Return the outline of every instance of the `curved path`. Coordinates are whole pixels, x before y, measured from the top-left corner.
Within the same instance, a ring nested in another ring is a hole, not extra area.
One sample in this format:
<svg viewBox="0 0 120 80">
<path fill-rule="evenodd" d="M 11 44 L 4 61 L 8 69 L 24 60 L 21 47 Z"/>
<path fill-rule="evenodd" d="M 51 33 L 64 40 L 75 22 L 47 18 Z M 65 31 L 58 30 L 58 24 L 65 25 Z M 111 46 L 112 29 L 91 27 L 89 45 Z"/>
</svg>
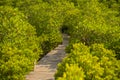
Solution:
<svg viewBox="0 0 120 80">
<path fill-rule="evenodd" d="M 53 50 L 51 51 L 40 60 L 36 66 L 35 64 L 35 68 L 34 71 L 30 72 L 31 73 L 26 76 L 26 80 L 54 80 L 54 75 L 56 71 L 57 67 L 57 64 L 60 63 L 65 56 L 65 48 L 68 44 L 68 42 L 69 36 L 65 34 L 63 34 L 63 43 L 57 47 Z"/>
</svg>

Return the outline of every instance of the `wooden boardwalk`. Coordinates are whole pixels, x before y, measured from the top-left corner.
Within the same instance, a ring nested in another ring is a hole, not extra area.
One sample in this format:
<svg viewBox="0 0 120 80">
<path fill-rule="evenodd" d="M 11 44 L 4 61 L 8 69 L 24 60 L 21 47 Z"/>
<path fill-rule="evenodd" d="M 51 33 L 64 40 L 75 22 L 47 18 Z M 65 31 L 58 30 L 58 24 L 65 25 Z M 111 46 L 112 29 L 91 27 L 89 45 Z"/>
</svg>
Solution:
<svg viewBox="0 0 120 80">
<path fill-rule="evenodd" d="M 35 64 L 35 70 L 31 72 L 26 76 L 26 80 L 54 80 L 54 75 L 56 71 L 57 67 L 57 64 L 60 63 L 65 56 L 65 48 L 68 44 L 68 42 L 69 36 L 65 34 L 63 36 L 63 43 L 57 47 L 55 49 L 51 51 L 40 60 L 36 66 Z"/>
</svg>

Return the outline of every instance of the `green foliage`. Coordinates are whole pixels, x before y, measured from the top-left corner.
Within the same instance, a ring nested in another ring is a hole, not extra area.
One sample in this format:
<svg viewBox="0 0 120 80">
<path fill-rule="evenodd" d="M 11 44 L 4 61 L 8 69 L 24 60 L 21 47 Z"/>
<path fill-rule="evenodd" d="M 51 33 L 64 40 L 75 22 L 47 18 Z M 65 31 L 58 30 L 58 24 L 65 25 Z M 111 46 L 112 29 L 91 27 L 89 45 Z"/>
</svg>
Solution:
<svg viewBox="0 0 120 80">
<path fill-rule="evenodd" d="M 1 0 L 0 3 L 0 55 L 0 76 L 2 80 L 24 80 L 24 76 L 27 72 L 33 68 L 34 62 L 36 60 L 41 56 L 41 52 L 46 53 L 55 47 L 62 42 L 62 38 L 60 30 L 66 30 L 62 32 L 68 33 L 71 36 L 69 45 L 66 49 L 66 52 L 70 54 L 66 57 L 61 64 L 59 64 L 58 71 L 56 74 L 56 79 L 61 80 L 117 80 L 120 78 L 119 73 L 120 75 L 120 69 L 119 60 L 116 61 L 115 55 L 119 59 L 120 59 L 120 14 L 119 10 L 120 10 L 119 6 L 120 2 L 119 0 Z M 11 8 L 10 6 L 14 7 L 15 9 Z M 104 44 L 104 46 L 100 44 Z M 20 10 L 21 12 L 17 11 Z"/>
<path fill-rule="evenodd" d="M 88 47 L 81 43 L 77 43 L 72 45 L 74 46 L 72 47 L 70 52 L 67 56 L 63 61 L 63 62 L 58 65 L 58 69 L 56 75 L 55 74 L 56 80 L 58 80 L 62 78 L 64 80 L 65 77 L 66 80 L 71 78 L 71 80 L 78 80 L 80 78 L 80 80 L 119 80 L 120 76 L 119 77 L 120 69 L 120 61 L 116 60 L 115 55 L 112 51 L 105 49 L 103 45 L 101 44 L 94 44 L 90 47 Z M 73 75 L 72 77 L 71 73 L 75 73 L 76 69 L 78 70 L 78 74 L 82 75 L 78 77 L 78 79 L 76 79 L 74 78 L 78 76 L 77 75 Z M 74 64 L 77 67 L 75 68 L 74 68 Z M 70 69 L 70 70 L 67 69 L 71 68 Z M 73 67 L 70 66 L 72 66 L 73 64 Z M 67 77 L 66 75 L 67 73 Z"/>
<path fill-rule="evenodd" d="M 111 42 L 111 46 L 109 46 L 109 49 L 111 49 L 115 50 L 116 55 L 117 59 L 120 59 L 120 38 L 119 40 L 112 43 Z"/>
<path fill-rule="evenodd" d="M 40 2 L 42 2 L 42 0 L 34 0 L 36 1 L 30 0 L 2 0 L 0 1 L 0 5 L 4 6 L 2 5 L 15 7 L 23 8 L 24 6 L 24 8 L 31 5 L 32 4 L 36 4 Z"/>
<path fill-rule="evenodd" d="M 45 52 L 45 54 L 57 46 L 57 45 L 61 43 L 62 40 L 61 36 L 62 37 L 59 32 L 56 32 L 54 31 L 49 34 L 43 34 L 40 36 L 39 37 L 39 44 L 40 44 L 43 51 L 44 54 Z"/>
<path fill-rule="evenodd" d="M 35 60 L 37 60 L 39 55 L 40 55 L 42 50 L 39 48 L 38 41 L 34 27 L 33 27 L 26 21 L 25 16 L 16 9 L 10 8 L 12 7 L 5 6 L 1 6 L 0 9 L 0 79 L 3 80 L 22 80 L 24 79 L 24 75 L 28 72 L 33 69 L 33 67 Z"/>
<path fill-rule="evenodd" d="M 120 10 L 119 7 L 120 9 L 119 3 L 120 5 L 120 0 L 97 0 L 102 3 L 109 8 L 113 9 L 114 10 Z"/>
<path fill-rule="evenodd" d="M 14 0 L 1 0 L 0 3 L 0 5 L 5 5 L 10 6 L 8 5 L 13 5 L 13 1 L 16 1 Z"/>
<path fill-rule="evenodd" d="M 63 72 L 63 77 L 60 77 L 56 80 L 84 80 L 84 73 L 81 67 L 80 69 L 77 64 L 72 64 L 70 65 L 66 64 L 65 66 L 66 66 L 64 74 Z"/>
<path fill-rule="evenodd" d="M 69 29 L 66 31 L 66 33 L 71 34 L 72 34 L 71 30 L 72 32 L 74 30 L 74 26 L 78 25 L 79 21 L 79 16 L 80 10 L 76 8 L 75 7 L 73 3 L 70 3 L 66 5 L 66 9 L 64 10 L 65 14 L 65 16 L 63 24 L 63 28 L 66 27 Z"/>
<path fill-rule="evenodd" d="M 68 20 L 66 18 L 65 26 L 67 23 L 67 26 L 73 26 L 69 28 L 72 28 L 68 30 L 70 31 L 69 32 L 71 36 L 70 44 L 71 43 L 78 42 L 82 42 L 86 44 L 86 45 L 90 45 L 96 43 L 104 43 L 107 48 L 110 49 L 115 50 L 116 53 L 118 58 L 120 58 L 119 55 L 120 49 L 118 45 L 120 42 L 119 43 L 120 37 L 120 29 L 119 25 L 120 25 L 119 12 L 114 10 L 112 10 L 106 7 L 105 5 L 101 4 L 96 0 L 90 0 L 92 1 L 87 0 L 83 1 L 82 0 L 78 1 L 76 0 L 78 4 L 79 5 L 76 5 L 75 9 L 77 10 L 76 13 L 78 14 L 74 14 L 75 18 L 71 19 L 69 19 L 72 18 L 72 15 L 68 16 L 71 18 L 68 18 L 67 16 Z M 70 13 L 72 13 L 71 11 Z"/>
<path fill-rule="evenodd" d="M 62 10 L 60 6 L 62 5 L 60 4 L 59 3 L 56 7 L 56 4 L 54 4 L 52 5 L 45 2 L 44 3 L 40 3 L 35 5 L 33 5 L 28 8 L 28 12 L 25 14 L 28 14 L 28 19 L 30 23 L 34 26 L 35 26 L 38 38 L 39 36 L 40 38 L 38 39 L 41 39 L 43 35 L 46 36 L 46 39 L 43 39 L 41 44 L 41 40 L 39 40 L 41 45 L 42 45 L 42 50 L 43 48 L 44 53 L 46 53 L 55 47 L 60 43 L 62 42 L 62 37 L 60 33 L 60 31 L 59 31 L 63 21 L 62 13 L 61 9 Z"/>
</svg>

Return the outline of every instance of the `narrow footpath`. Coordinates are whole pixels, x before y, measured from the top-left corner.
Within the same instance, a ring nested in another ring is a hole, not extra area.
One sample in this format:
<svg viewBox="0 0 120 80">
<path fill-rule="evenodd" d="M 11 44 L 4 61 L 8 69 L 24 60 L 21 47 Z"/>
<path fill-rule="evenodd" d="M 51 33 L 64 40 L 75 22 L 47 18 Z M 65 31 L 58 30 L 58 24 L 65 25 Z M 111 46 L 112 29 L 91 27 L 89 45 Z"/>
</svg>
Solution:
<svg viewBox="0 0 120 80">
<path fill-rule="evenodd" d="M 66 55 L 65 52 L 65 48 L 68 44 L 69 40 L 68 42 L 69 36 L 65 34 L 63 34 L 63 43 L 59 45 L 55 49 L 51 51 L 40 60 L 36 66 L 35 64 L 35 68 L 34 71 L 30 72 L 31 73 L 26 76 L 26 80 L 54 80 L 54 75 L 56 71 L 57 67 L 57 64 L 60 63 L 65 56 Z"/>
</svg>

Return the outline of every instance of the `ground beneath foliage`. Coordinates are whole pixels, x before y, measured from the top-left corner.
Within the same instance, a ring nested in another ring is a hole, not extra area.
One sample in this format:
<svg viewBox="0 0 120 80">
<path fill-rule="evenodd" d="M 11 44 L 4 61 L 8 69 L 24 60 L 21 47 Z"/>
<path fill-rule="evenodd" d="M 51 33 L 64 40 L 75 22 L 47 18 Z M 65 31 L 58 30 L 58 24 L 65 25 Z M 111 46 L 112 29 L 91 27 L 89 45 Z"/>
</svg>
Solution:
<svg viewBox="0 0 120 80">
<path fill-rule="evenodd" d="M 35 68 L 34 71 L 30 72 L 26 77 L 26 80 L 54 80 L 54 75 L 56 71 L 57 67 L 57 64 L 60 63 L 65 56 L 66 55 L 65 52 L 65 48 L 68 44 L 68 42 L 69 36 L 65 34 L 63 34 L 63 43 L 59 45 L 55 49 L 51 51 L 40 60 L 36 66 L 35 64 Z"/>
</svg>

